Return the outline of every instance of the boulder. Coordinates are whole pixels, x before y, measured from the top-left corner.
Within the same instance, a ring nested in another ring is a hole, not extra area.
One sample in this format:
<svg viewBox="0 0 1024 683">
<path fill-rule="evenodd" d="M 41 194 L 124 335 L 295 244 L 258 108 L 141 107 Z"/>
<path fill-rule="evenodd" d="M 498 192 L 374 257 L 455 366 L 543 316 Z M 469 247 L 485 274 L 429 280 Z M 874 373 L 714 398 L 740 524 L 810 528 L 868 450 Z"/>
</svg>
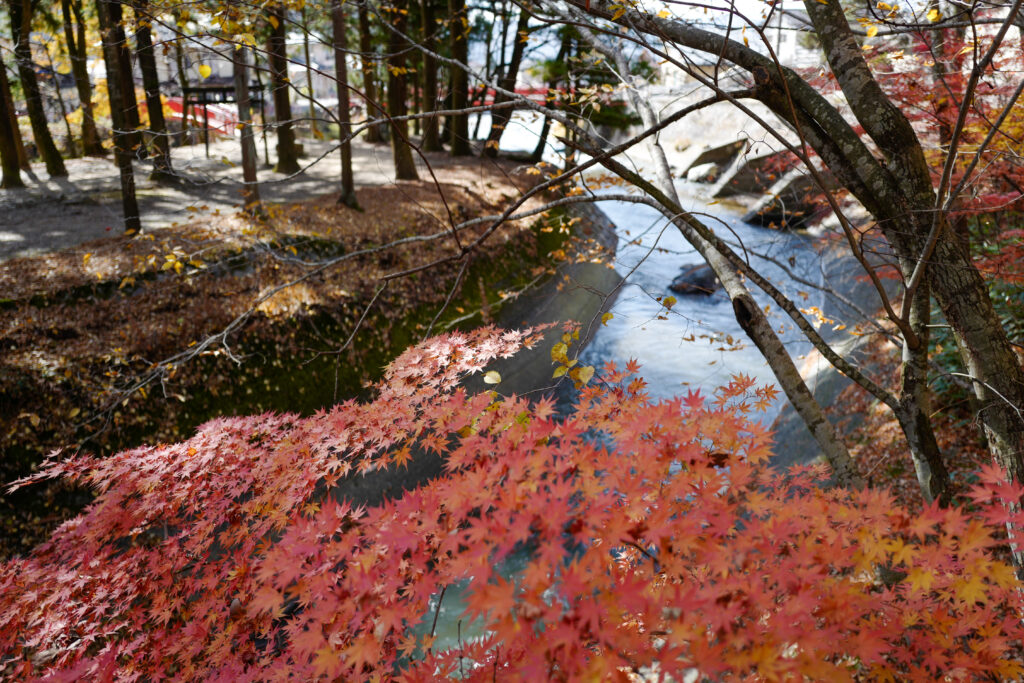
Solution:
<svg viewBox="0 0 1024 683">
<path fill-rule="evenodd" d="M 725 198 L 741 195 L 759 195 L 765 192 L 779 180 L 779 176 L 785 174 L 792 162 L 782 153 L 773 152 L 759 156 L 739 155 L 728 168 L 724 168 L 709 193 L 713 198 Z"/>
<path fill-rule="evenodd" d="M 672 282 L 669 286 L 670 291 L 680 294 L 690 294 L 709 295 L 713 293 L 720 287 L 720 283 L 710 266 L 703 264 L 692 264 L 682 267 L 682 271 Z"/>
<path fill-rule="evenodd" d="M 682 174 L 689 182 L 704 183 L 714 183 L 724 170 L 732 164 L 736 157 L 746 150 L 749 143 L 746 139 L 714 147 L 705 147 L 701 153 L 689 164 Z"/>
<path fill-rule="evenodd" d="M 827 205 L 820 198 L 820 192 L 810 175 L 802 169 L 798 168 L 790 171 L 777 181 L 747 213 L 742 220 L 746 223 L 766 228 L 783 229 L 792 229 L 806 227 L 827 212 Z"/>
</svg>

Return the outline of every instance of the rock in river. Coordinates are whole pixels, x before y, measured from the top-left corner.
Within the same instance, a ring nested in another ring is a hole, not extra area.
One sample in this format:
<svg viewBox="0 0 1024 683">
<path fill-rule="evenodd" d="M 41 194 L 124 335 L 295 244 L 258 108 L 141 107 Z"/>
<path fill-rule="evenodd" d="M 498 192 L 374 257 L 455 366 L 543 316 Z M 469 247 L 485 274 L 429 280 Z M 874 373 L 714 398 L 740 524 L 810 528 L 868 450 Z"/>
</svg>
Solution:
<svg viewBox="0 0 1024 683">
<path fill-rule="evenodd" d="M 697 294 L 710 295 L 719 288 L 720 284 L 711 267 L 704 264 L 691 264 L 682 267 L 682 272 L 672 282 L 669 286 L 670 291 L 680 294 Z"/>
</svg>

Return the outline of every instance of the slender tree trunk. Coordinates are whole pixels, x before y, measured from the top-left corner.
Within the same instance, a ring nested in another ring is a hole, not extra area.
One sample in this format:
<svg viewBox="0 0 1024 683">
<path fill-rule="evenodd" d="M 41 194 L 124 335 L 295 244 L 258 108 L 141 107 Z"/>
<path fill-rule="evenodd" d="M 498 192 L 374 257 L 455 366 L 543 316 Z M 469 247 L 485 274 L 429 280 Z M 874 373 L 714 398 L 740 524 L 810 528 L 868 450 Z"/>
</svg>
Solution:
<svg viewBox="0 0 1024 683">
<path fill-rule="evenodd" d="M 338 114 L 341 161 L 341 191 L 337 203 L 353 208 L 359 208 L 354 189 L 354 181 L 352 168 L 350 106 L 347 59 L 348 46 L 347 39 L 347 19 L 342 0 L 332 0 L 332 26 L 336 76 L 338 96 Z"/>
<path fill-rule="evenodd" d="M 102 146 L 96 124 L 92 100 L 92 89 L 87 68 L 85 26 L 78 0 L 61 0 L 64 28 L 70 61 L 83 114 L 81 127 L 83 152 L 87 156 L 103 156 L 107 153 Z M 72 26 L 72 14 L 75 20 L 75 27 Z"/>
<path fill-rule="evenodd" d="M 303 33 L 303 43 L 305 62 L 305 68 L 307 88 L 307 96 L 309 112 L 311 134 L 315 139 L 320 137 L 317 127 L 317 122 L 315 98 L 313 88 L 312 68 L 310 55 L 309 42 L 309 33 L 306 15 L 306 8 L 304 4 L 301 11 L 301 17 Z"/>
<path fill-rule="evenodd" d="M 0 168 L 2 168 L 2 178 L 0 178 L 0 189 L 25 187 L 20 175 L 20 166 L 17 148 L 18 139 L 15 133 L 17 124 L 13 112 L 13 102 L 5 67 L 0 60 Z"/>
<path fill-rule="evenodd" d="M 137 55 L 145 92 L 149 122 L 149 129 L 153 135 L 153 146 L 156 152 L 154 156 L 155 171 L 153 175 L 157 178 L 172 178 L 173 174 L 168 133 L 163 111 L 158 71 L 151 36 L 151 20 L 146 14 L 147 0 L 135 0 L 133 7 L 136 24 Z"/>
<path fill-rule="evenodd" d="M 179 34 L 174 41 L 174 54 L 177 71 L 178 84 L 183 96 L 190 85 L 186 68 L 184 51 L 181 45 L 182 38 Z M 180 145 L 189 144 L 190 139 L 189 126 L 189 105 L 184 103 L 182 109 L 182 115 Z M 173 13 L 176 27 L 181 24 L 180 11 L 174 8 Z"/>
<path fill-rule="evenodd" d="M 526 43 L 530 13 L 525 9 L 521 9 L 514 37 L 514 45 L 509 64 L 499 82 L 501 88 L 510 92 L 514 91 Z M 483 156 L 493 157 L 498 155 L 501 137 L 512 115 L 512 109 L 493 109 L 491 115 L 491 127 L 482 151 Z M 495 95 L 494 103 L 498 104 L 510 101 L 511 97 L 500 92 Z"/>
<path fill-rule="evenodd" d="M 65 127 L 67 138 L 67 153 L 69 158 L 75 158 L 79 155 L 76 150 L 77 146 L 75 142 L 70 123 L 68 120 L 68 112 L 58 79 L 58 76 L 48 45 L 44 45 L 43 48 L 47 58 L 48 64 L 53 81 L 54 91 L 56 95 L 61 115 L 61 119 Z"/>
<path fill-rule="evenodd" d="M 245 209 L 254 214 L 259 212 L 260 196 L 257 175 L 257 154 L 253 129 L 248 72 L 248 48 L 239 45 L 234 51 L 233 71 L 235 96 L 237 104 L 239 121 L 241 128 L 240 135 L 244 188 L 243 192 Z"/>
<path fill-rule="evenodd" d="M 280 5 L 274 5 L 268 11 L 268 19 L 271 25 L 271 32 L 267 43 L 268 59 L 271 75 L 271 87 L 273 92 L 277 133 L 277 164 L 274 170 L 279 173 L 294 174 L 300 171 L 290 104 L 287 68 L 285 12 Z"/>
<path fill-rule="evenodd" d="M 32 12 L 31 0 L 8 0 L 12 28 L 15 38 L 14 52 L 23 91 L 37 149 L 45 164 L 47 172 L 50 176 L 61 177 L 68 175 L 60 154 L 49 131 L 44 107 L 32 59 L 30 44 Z"/>
<path fill-rule="evenodd" d="M 418 176 L 409 139 L 408 124 L 406 120 L 395 120 L 395 117 L 404 117 L 407 112 L 406 96 L 406 58 L 405 51 L 408 46 L 398 33 L 405 33 L 407 23 L 406 0 L 394 0 L 393 5 L 395 11 L 393 15 L 394 25 L 398 32 L 391 31 L 388 46 L 388 69 L 389 73 L 387 93 L 388 113 L 391 118 L 391 140 L 396 176 L 398 180 L 417 180 Z"/>
<path fill-rule="evenodd" d="M 425 115 L 436 110 L 438 95 L 438 67 L 436 58 L 430 52 L 437 51 L 437 42 L 435 36 L 437 29 L 434 0 L 420 0 L 421 8 L 421 24 L 424 46 L 429 52 L 423 52 L 423 68 L 421 109 Z M 421 145 L 424 151 L 442 151 L 441 139 L 439 133 L 439 124 L 437 116 L 424 119 Z"/>
<path fill-rule="evenodd" d="M 485 102 L 489 88 L 488 83 L 500 78 L 500 74 L 503 67 L 503 58 L 497 65 L 493 65 L 493 58 L 491 46 L 493 38 L 494 26 L 493 21 L 487 23 L 486 35 L 484 41 L 485 48 L 484 81 L 480 83 L 476 90 L 476 94 L 471 96 L 467 104 L 473 106 L 477 104 L 481 105 Z M 475 119 L 472 133 L 470 137 L 470 141 L 478 139 L 482 120 L 482 113 L 477 113 Z M 502 20 L 503 24 L 507 23 L 507 16 L 503 15 Z M 491 0 L 492 10 L 495 3 Z M 502 45 L 502 53 L 504 50 L 504 45 Z"/>
<path fill-rule="evenodd" d="M 142 144 L 139 113 L 135 90 L 135 84 L 130 51 L 124 28 L 122 5 L 120 1 L 106 0 L 97 0 L 105 4 L 114 46 L 115 69 L 108 72 L 108 89 L 111 81 L 117 80 L 122 105 L 123 121 L 122 130 L 126 136 L 126 150 L 135 155 Z"/>
<path fill-rule="evenodd" d="M 271 167 L 267 139 L 267 126 L 265 118 L 265 108 L 266 90 L 264 87 L 261 72 L 262 70 L 259 65 L 259 51 L 253 51 L 253 69 L 263 104 L 261 106 L 261 134 L 262 144 L 264 151 L 264 160 L 267 167 Z"/>
<path fill-rule="evenodd" d="M 376 86 L 376 66 L 369 18 L 365 3 L 359 2 L 357 11 L 359 30 L 359 47 L 361 55 L 360 61 L 363 80 L 363 96 L 367 120 L 379 118 L 382 110 Z M 366 132 L 366 141 L 372 143 L 379 143 L 383 141 L 383 135 L 381 126 L 370 126 Z"/>
<path fill-rule="evenodd" d="M 905 434 L 923 496 L 927 502 L 938 500 L 944 505 L 949 504 L 951 494 L 950 479 L 932 428 L 930 417 L 930 394 L 927 375 L 928 365 L 927 353 L 931 302 L 927 285 L 918 289 L 912 304 L 910 322 L 920 342 L 916 348 L 905 342 L 903 347 L 901 369 L 900 412 L 897 417 Z"/>
<path fill-rule="evenodd" d="M 450 47 L 453 59 L 463 64 L 468 63 L 468 44 L 467 35 L 469 28 L 465 0 L 448 0 L 450 35 Z M 451 117 L 451 129 L 450 150 L 452 156 L 466 156 L 472 154 L 469 137 L 468 114 L 456 114 Z M 450 66 L 450 90 L 452 94 L 452 110 L 462 110 L 466 108 L 468 99 L 468 75 L 464 69 L 454 66 Z"/>
<path fill-rule="evenodd" d="M 539 136 L 538 143 L 529 159 L 534 163 L 538 163 L 542 160 L 551 126 L 551 118 L 545 117 L 542 125 L 542 129 Z M 556 56 L 554 61 L 559 64 L 566 58 L 569 47 L 569 41 L 567 36 L 563 36 L 559 51 Z M 558 84 L 558 77 L 552 77 L 546 84 L 549 93 L 547 99 L 547 106 L 550 107 L 556 106 L 557 101 L 549 94 L 556 89 Z"/>
<path fill-rule="evenodd" d="M 141 224 L 135 190 L 135 181 L 132 163 L 132 136 L 127 126 L 126 118 L 124 92 L 125 81 L 120 77 L 119 63 L 121 59 L 118 53 L 127 51 L 123 32 L 120 27 L 119 18 L 115 20 L 114 7 L 120 8 L 116 0 L 98 0 L 97 7 L 105 64 L 108 75 L 108 92 L 114 128 L 114 153 L 120 177 L 125 233 L 130 235 L 138 233 L 141 229 Z"/>
</svg>

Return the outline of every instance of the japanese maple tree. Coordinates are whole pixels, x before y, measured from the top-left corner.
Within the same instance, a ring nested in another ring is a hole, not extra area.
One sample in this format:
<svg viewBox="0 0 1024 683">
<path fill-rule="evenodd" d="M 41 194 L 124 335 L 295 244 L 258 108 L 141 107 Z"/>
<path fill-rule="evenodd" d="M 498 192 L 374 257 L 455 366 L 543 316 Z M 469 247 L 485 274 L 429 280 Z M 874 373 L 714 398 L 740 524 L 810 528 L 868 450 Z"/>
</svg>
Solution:
<svg viewBox="0 0 1024 683">
<path fill-rule="evenodd" d="M 60 476 L 95 487 L 99 498 L 31 555 L 0 566 L 0 666 L 6 678 L 62 680 L 434 680 L 441 677 L 489 680 L 588 680 L 639 675 L 677 680 L 688 671 L 719 679 L 926 680 L 1021 676 L 1021 596 L 1013 569 L 998 556 L 1000 526 L 1016 513 L 996 502 L 1022 494 L 995 466 L 982 472 L 973 510 L 932 506 L 912 515 L 883 490 L 829 489 L 814 468 L 780 472 L 769 467 L 770 434 L 749 415 L 774 392 L 740 376 L 708 398 L 696 392 L 670 401 L 651 402 L 634 368 L 606 368 L 583 389 L 572 414 L 558 419 L 551 399 L 528 400 L 487 392 L 471 395 L 458 384 L 462 376 L 537 340 L 529 332 L 481 331 L 435 337 L 407 351 L 390 366 L 373 402 L 349 402 L 314 416 L 266 415 L 211 421 L 184 443 L 133 449 L 104 460 L 83 456 L 50 464 L 33 480 Z M 357 506 L 333 493 L 340 479 L 380 468 L 398 467 L 427 451 L 443 455 L 445 475 L 375 507 Z M 468 579 L 466 618 L 476 620 L 484 635 L 443 651 L 417 623 L 430 619 L 447 586 Z M 514 553 L 528 556 L 524 570 L 509 576 L 497 569 Z"/>
</svg>

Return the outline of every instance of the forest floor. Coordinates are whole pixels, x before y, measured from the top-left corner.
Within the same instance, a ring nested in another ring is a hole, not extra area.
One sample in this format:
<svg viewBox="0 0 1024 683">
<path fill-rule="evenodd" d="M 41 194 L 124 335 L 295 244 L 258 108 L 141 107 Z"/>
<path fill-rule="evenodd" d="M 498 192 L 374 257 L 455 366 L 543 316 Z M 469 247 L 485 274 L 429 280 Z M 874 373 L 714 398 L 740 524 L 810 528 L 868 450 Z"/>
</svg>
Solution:
<svg viewBox="0 0 1024 683">
<path fill-rule="evenodd" d="M 232 180 L 237 169 L 203 155 L 194 177 L 217 172 L 228 179 L 199 186 L 142 184 L 143 234 L 129 238 L 121 234 L 116 172 L 111 161 L 73 161 L 69 180 L 42 179 L 25 190 L 0 192 L 0 485 L 30 473 L 52 449 L 82 447 L 102 454 L 139 444 L 176 441 L 213 416 L 278 411 L 309 413 L 360 392 L 393 356 L 431 329 L 436 333 L 456 323 L 478 325 L 489 321 L 489 311 L 550 270 L 563 231 L 544 227 L 535 218 L 511 223 L 494 233 L 458 281 L 460 247 L 445 231 L 455 222 L 498 212 L 536 181 L 511 162 L 429 155 L 432 178 L 421 161 L 421 180 L 396 182 L 390 176 L 390 150 L 385 146 L 356 145 L 357 196 L 362 211 L 337 205 L 338 164 L 328 157 L 287 183 L 267 183 L 265 215 L 258 219 L 239 211 Z M 58 487 L 32 486 L 0 499 L 0 556 L 26 550 L 81 504 Z M 381 275 L 447 259 L 451 260 L 424 272 L 393 280 L 380 292 Z M 443 237 L 377 252 L 376 247 L 398 239 L 441 233 Z M 204 347 L 204 341 L 228 328 L 234 330 L 220 342 Z M 184 169 L 186 150 L 174 149 L 176 165 Z M 487 226 L 478 226 L 461 235 L 465 243 Z M 356 338 L 348 337 L 373 302 Z M 141 389 L 131 390 L 147 376 L 153 381 Z M 78 164 L 88 164 L 89 173 L 78 174 Z M 261 168 L 262 178 L 281 177 Z"/>
<path fill-rule="evenodd" d="M 33 164 L 31 173 L 23 174 L 25 189 L 0 190 L 0 261 L 52 251 L 121 233 L 123 228 L 118 170 L 111 157 L 67 159 L 68 178 L 50 178 L 41 162 Z M 208 157 L 203 145 L 172 147 L 172 163 L 178 179 L 172 182 L 150 180 L 152 163 L 135 161 L 135 176 L 143 231 L 192 223 L 204 215 L 216 216 L 234 213 L 241 205 L 242 174 L 239 143 L 234 139 L 211 141 Z M 340 155 L 333 143 L 303 138 L 302 172 L 291 176 L 276 173 L 264 161 L 262 145 L 258 172 L 262 200 L 278 204 L 295 203 L 339 191 Z M 356 141 L 353 145 L 353 170 L 356 187 L 377 187 L 395 184 L 390 146 Z M 431 168 L 448 177 L 457 168 L 480 170 L 482 177 L 505 177 L 516 164 L 468 158 L 455 159 L 439 152 L 416 159 L 421 178 L 429 180 Z"/>
</svg>

